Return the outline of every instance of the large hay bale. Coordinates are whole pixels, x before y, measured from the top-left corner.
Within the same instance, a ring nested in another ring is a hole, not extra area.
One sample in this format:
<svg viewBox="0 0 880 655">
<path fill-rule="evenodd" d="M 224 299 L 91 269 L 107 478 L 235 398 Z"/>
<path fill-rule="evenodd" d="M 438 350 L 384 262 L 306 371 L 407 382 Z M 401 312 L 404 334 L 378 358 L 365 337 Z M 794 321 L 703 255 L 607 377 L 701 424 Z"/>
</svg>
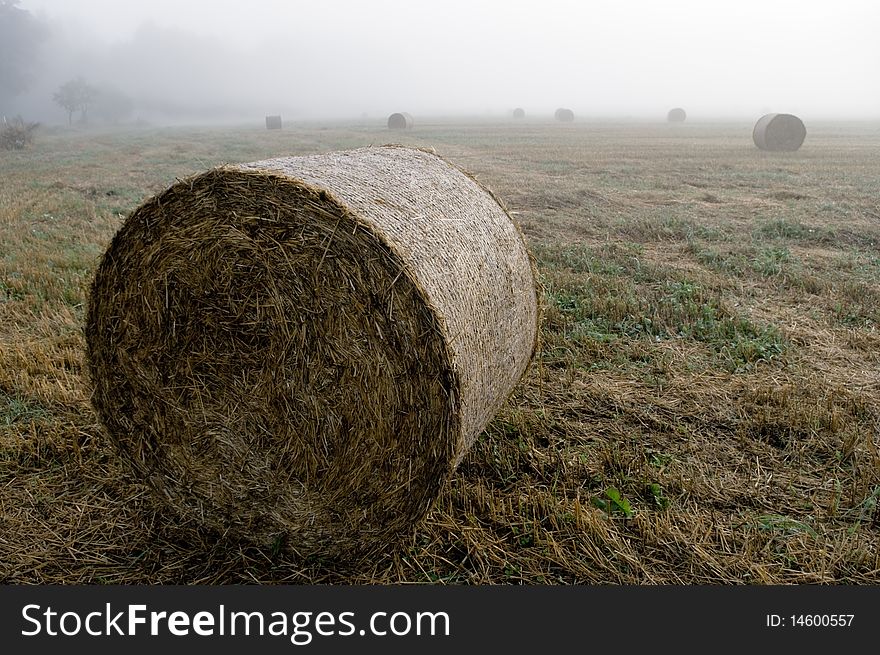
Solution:
<svg viewBox="0 0 880 655">
<path fill-rule="evenodd" d="M 684 109 L 679 107 L 669 109 L 667 116 L 667 122 L 684 122 L 686 119 L 686 113 Z"/>
<path fill-rule="evenodd" d="M 371 553 L 412 530 L 429 509 L 445 481 L 521 378 L 536 348 L 538 311 L 534 268 L 520 232 L 494 196 L 458 168 L 423 150 L 386 146 L 220 167 L 177 183 L 136 209 L 116 234 L 101 261 L 91 288 L 85 332 L 94 408 L 123 459 L 187 519 L 264 544 L 281 544 L 300 555 L 355 556 Z"/>
<path fill-rule="evenodd" d="M 513 109 L 513 118 L 516 119 L 523 119 L 525 116 L 525 112 L 523 108 L 518 108 Z"/>
<path fill-rule="evenodd" d="M 400 113 L 393 113 L 389 116 L 387 124 L 389 129 L 407 129 L 413 127 L 413 117 L 408 113 L 402 112 Z"/>
<path fill-rule="evenodd" d="M 282 120 L 280 115 L 271 115 L 265 117 L 266 125 L 266 129 L 282 129 Z"/>
<path fill-rule="evenodd" d="M 558 108 L 555 112 L 555 120 L 562 122 L 574 122 L 574 114 L 572 110 L 565 108 Z"/>
<path fill-rule="evenodd" d="M 795 151 L 799 149 L 806 137 L 806 129 L 802 121 L 797 117 L 791 114 L 769 113 L 761 117 L 756 123 L 753 130 L 753 141 L 759 149 L 767 151 Z"/>
</svg>

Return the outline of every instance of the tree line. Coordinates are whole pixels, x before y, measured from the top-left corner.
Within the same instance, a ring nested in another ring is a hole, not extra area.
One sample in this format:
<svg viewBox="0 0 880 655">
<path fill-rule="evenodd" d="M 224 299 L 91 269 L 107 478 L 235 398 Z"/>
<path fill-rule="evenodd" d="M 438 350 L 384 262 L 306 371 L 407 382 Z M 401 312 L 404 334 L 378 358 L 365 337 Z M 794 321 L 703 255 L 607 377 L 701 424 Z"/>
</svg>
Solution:
<svg viewBox="0 0 880 655">
<path fill-rule="evenodd" d="M 30 12 L 19 6 L 19 0 L 0 0 L 0 116 L 4 116 L 11 100 L 29 89 L 38 73 L 40 50 L 50 34 L 49 26 Z M 134 102 L 116 87 L 92 85 L 81 75 L 62 84 L 52 96 L 51 100 L 66 112 L 69 124 L 74 123 L 74 117 L 78 115 L 78 122 L 88 122 L 90 115 L 104 122 L 118 122 L 129 118 L 134 110 Z"/>
</svg>

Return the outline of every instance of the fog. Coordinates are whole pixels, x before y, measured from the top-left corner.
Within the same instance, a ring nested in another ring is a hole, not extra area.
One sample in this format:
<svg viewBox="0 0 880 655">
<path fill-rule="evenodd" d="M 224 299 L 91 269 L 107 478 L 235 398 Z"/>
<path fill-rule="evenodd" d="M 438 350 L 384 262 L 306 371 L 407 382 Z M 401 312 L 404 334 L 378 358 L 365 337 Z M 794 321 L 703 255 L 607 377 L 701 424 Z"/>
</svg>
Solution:
<svg viewBox="0 0 880 655">
<path fill-rule="evenodd" d="M 29 88 L 9 98 L 0 98 L 0 112 L 50 123 L 66 123 L 68 114 L 51 99 L 62 83 L 80 76 L 94 86 L 130 99 L 131 109 L 124 118 L 159 124 L 189 122 L 260 122 L 266 114 L 281 114 L 285 120 L 383 119 L 396 110 L 422 116 L 504 117 L 515 107 L 524 107 L 527 117 L 551 116 L 556 107 L 571 107 L 578 119 L 664 120 L 669 107 L 685 107 L 689 120 L 753 119 L 768 111 L 791 112 L 807 119 L 880 119 L 880 4 L 873 0 L 839 0 L 832 4 L 782 0 L 515 1 L 446 0 L 434 3 L 395 0 L 298 2 L 292 1 L 146 0 L 140 3 L 114 0 L 19 0 L 18 5 L 50 28 L 34 56 Z"/>
</svg>

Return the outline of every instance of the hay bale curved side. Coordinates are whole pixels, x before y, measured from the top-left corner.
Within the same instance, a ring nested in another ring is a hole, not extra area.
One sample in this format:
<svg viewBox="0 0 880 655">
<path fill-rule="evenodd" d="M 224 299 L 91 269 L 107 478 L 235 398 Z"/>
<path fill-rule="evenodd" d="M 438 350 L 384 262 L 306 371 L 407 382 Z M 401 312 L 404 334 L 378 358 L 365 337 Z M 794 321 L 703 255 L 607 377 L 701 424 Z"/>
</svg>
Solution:
<svg viewBox="0 0 880 655">
<path fill-rule="evenodd" d="M 513 114 L 512 114 L 514 119 L 521 119 L 525 118 L 525 112 L 523 108 L 518 107 L 513 110 Z"/>
<path fill-rule="evenodd" d="M 554 116 L 557 121 L 564 122 L 574 122 L 574 114 L 572 110 L 565 108 L 558 108 L 555 112 Z"/>
<path fill-rule="evenodd" d="M 756 123 L 753 129 L 753 141 L 759 149 L 767 151 L 795 151 L 800 148 L 806 138 L 806 129 L 801 119 L 791 114 L 769 113 L 761 117 Z"/>
<path fill-rule="evenodd" d="M 282 119 L 280 115 L 268 115 L 265 117 L 266 127 L 268 129 L 282 129 Z"/>
<path fill-rule="evenodd" d="M 409 113 L 403 112 L 393 113 L 388 117 L 387 125 L 389 129 L 408 129 L 413 127 L 414 125 L 413 117 Z"/>
<path fill-rule="evenodd" d="M 686 113 L 684 109 L 679 107 L 669 109 L 667 116 L 667 122 L 682 122 L 686 120 Z"/>
<path fill-rule="evenodd" d="M 334 557 L 367 555 L 410 532 L 429 509 L 443 484 L 525 372 L 537 344 L 538 304 L 534 268 L 520 232 L 494 196 L 462 171 L 429 152 L 399 147 L 379 147 L 304 157 L 281 158 L 212 170 L 179 183 L 140 206 L 126 221 L 102 258 L 91 289 L 86 326 L 87 358 L 96 412 L 123 458 L 186 518 L 263 544 L 282 543 L 294 553 Z"/>
</svg>

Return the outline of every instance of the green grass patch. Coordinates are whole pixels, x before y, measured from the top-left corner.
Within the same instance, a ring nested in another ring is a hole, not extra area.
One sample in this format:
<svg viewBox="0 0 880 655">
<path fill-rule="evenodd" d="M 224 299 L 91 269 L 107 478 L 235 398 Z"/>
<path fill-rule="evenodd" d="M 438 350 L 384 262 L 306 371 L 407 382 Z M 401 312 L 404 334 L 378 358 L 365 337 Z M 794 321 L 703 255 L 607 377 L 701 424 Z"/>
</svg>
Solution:
<svg viewBox="0 0 880 655">
<path fill-rule="evenodd" d="M 612 343 L 621 339 L 660 341 L 675 339 L 693 340 L 708 345 L 730 371 L 746 370 L 758 362 L 772 361 L 786 350 L 786 341 L 780 330 L 772 325 L 759 325 L 729 309 L 718 293 L 693 280 L 681 279 L 681 272 L 640 265 L 635 254 L 625 262 L 607 259 L 599 253 L 582 250 L 575 256 L 569 251 L 558 254 L 554 262 L 565 266 L 565 273 L 546 275 L 545 329 L 548 333 L 548 344 L 562 347 L 584 345 L 588 342 Z"/>
<path fill-rule="evenodd" d="M 17 424 L 30 422 L 34 420 L 48 418 L 51 414 L 47 409 L 40 404 L 33 401 L 28 400 L 17 395 L 12 395 L 0 389 L 0 426 L 4 426 L 8 427 Z"/>
</svg>

